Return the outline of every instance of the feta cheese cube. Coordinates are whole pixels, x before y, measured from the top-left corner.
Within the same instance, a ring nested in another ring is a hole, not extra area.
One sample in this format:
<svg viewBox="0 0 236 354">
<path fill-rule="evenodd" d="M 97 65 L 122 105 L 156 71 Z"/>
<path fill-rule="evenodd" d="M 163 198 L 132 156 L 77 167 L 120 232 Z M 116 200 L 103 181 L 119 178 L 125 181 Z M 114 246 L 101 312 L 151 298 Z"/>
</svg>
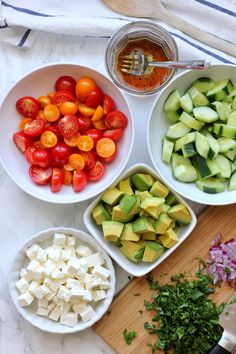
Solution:
<svg viewBox="0 0 236 354">
<path fill-rule="evenodd" d="M 37 299 L 41 299 L 46 295 L 49 293 L 49 289 L 44 285 L 42 285 L 37 289 L 35 290 L 34 294 Z"/>
<path fill-rule="evenodd" d="M 85 290 L 84 292 L 84 296 L 83 294 L 82 299 L 88 302 L 92 301 L 92 292 L 89 290 Z"/>
<path fill-rule="evenodd" d="M 61 254 L 61 250 L 54 246 L 55 247 L 50 247 L 48 250 L 48 258 L 54 261 L 54 262 L 58 262 L 60 260 Z"/>
<path fill-rule="evenodd" d="M 56 307 L 54 306 L 58 306 L 56 304 L 52 302 L 53 303 L 49 303 L 51 304 L 48 306 L 49 313 L 50 312 Z"/>
<path fill-rule="evenodd" d="M 86 296 L 87 292 L 86 294 L 86 290 L 81 287 L 82 288 L 77 288 L 75 287 L 71 289 L 71 299 L 77 298 L 80 297 Z"/>
<path fill-rule="evenodd" d="M 47 258 L 47 250 L 42 248 L 39 248 L 37 254 L 36 258 L 39 262 L 44 263 L 42 262 L 46 262 Z"/>
<path fill-rule="evenodd" d="M 107 290 L 105 289 L 108 289 L 110 286 L 110 282 L 107 280 L 103 280 L 100 282 L 99 289 Z"/>
<path fill-rule="evenodd" d="M 92 254 L 92 250 L 88 247 L 84 245 L 79 245 L 75 250 L 76 252 L 79 256 L 84 257 L 88 256 Z"/>
<path fill-rule="evenodd" d="M 44 298 L 40 299 L 38 301 L 38 307 L 42 307 L 47 308 L 48 306 L 48 300 L 47 300 Z"/>
<path fill-rule="evenodd" d="M 38 282 L 34 281 L 32 281 L 29 286 L 28 291 L 35 296 L 35 292 L 37 291 L 40 286 L 40 284 Z"/>
<path fill-rule="evenodd" d="M 20 273 L 20 275 L 21 279 L 22 277 L 26 279 L 28 282 L 32 280 L 32 276 L 29 271 L 25 268 L 21 268 Z"/>
<path fill-rule="evenodd" d="M 49 277 L 45 277 L 43 283 L 44 285 L 50 288 L 53 283 L 53 282 Z"/>
<path fill-rule="evenodd" d="M 57 291 L 48 290 L 50 291 L 45 295 L 45 299 L 49 301 L 53 300 L 57 293 Z"/>
<path fill-rule="evenodd" d="M 77 314 L 73 312 L 68 312 L 70 313 L 62 314 L 60 318 L 60 323 L 67 326 L 72 327 L 76 326 L 78 322 L 78 316 Z"/>
<path fill-rule="evenodd" d="M 45 268 L 43 266 L 39 266 L 33 273 L 32 276 L 34 280 L 42 280 L 45 274 Z"/>
<path fill-rule="evenodd" d="M 71 257 L 76 257 L 75 247 L 72 245 L 73 246 L 69 245 L 66 245 L 64 248 L 64 250 L 68 251 L 69 253 L 70 251 Z"/>
<path fill-rule="evenodd" d="M 70 259 L 68 263 L 68 267 L 67 270 L 68 274 L 73 275 L 77 273 L 80 267 L 80 261 L 75 257 L 74 257 Z"/>
<path fill-rule="evenodd" d="M 20 306 L 24 307 L 28 306 L 32 303 L 34 298 L 29 291 L 26 291 L 26 292 L 18 296 L 18 301 Z"/>
<path fill-rule="evenodd" d="M 33 277 L 36 270 L 40 265 L 40 264 L 37 260 L 33 259 L 34 260 L 31 260 L 27 267 L 27 269 L 32 275 Z"/>
<path fill-rule="evenodd" d="M 27 280 L 24 277 L 20 279 L 15 283 L 17 284 L 15 284 L 18 290 L 21 294 L 25 293 L 28 289 L 29 288 L 29 284 Z"/>
<path fill-rule="evenodd" d="M 54 262 L 51 260 L 47 260 L 44 264 L 44 268 L 45 268 L 44 272 L 46 276 L 50 276 L 52 272 L 56 269 L 56 265 L 55 262 Z"/>
<path fill-rule="evenodd" d="M 38 307 L 37 312 L 36 311 L 37 315 L 47 317 L 49 313 L 49 312 L 48 308 L 42 307 Z"/>
<path fill-rule="evenodd" d="M 76 288 L 83 288 L 82 283 L 82 282 L 76 279 L 68 278 L 66 283 L 66 287 L 69 289 Z"/>
<path fill-rule="evenodd" d="M 64 273 L 60 270 L 57 268 L 51 273 L 51 277 L 55 279 L 63 279 L 64 277 Z"/>
<path fill-rule="evenodd" d="M 96 291 L 92 291 L 93 302 L 94 301 L 96 302 L 103 299 L 106 298 L 106 292 L 103 290 L 94 290 Z"/>
<path fill-rule="evenodd" d="M 101 281 L 101 279 L 95 278 L 91 279 L 91 281 L 87 282 L 86 281 L 85 288 L 88 290 L 92 290 L 90 289 L 97 288 L 99 285 L 100 287 Z"/>
<path fill-rule="evenodd" d="M 80 315 L 83 321 L 84 322 L 88 321 L 93 318 L 93 315 L 94 317 L 96 313 L 95 312 L 91 306 L 89 304 L 84 310 L 80 312 Z"/>
<path fill-rule="evenodd" d="M 66 261 L 70 259 L 73 255 L 70 250 L 63 249 L 61 252 L 61 260 Z"/>
<path fill-rule="evenodd" d="M 49 318 L 53 320 L 54 321 L 58 321 L 60 317 L 61 313 L 60 313 L 58 305 L 57 307 L 56 305 L 49 315 Z"/>
<path fill-rule="evenodd" d="M 92 274 L 93 274 L 98 277 L 100 277 L 104 279 L 107 279 L 108 278 L 110 274 L 109 270 L 104 267 L 97 265 L 96 265 L 93 270 Z"/>
<path fill-rule="evenodd" d="M 64 301 L 64 303 L 57 305 L 59 306 L 60 314 L 65 314 L 69 312 L 71 308 L 71 304 L 69 303 L 65 303 Z"/>
<path fill-rule="evenodd" d="M 28 258 L 32 260 L 36 258 L 37 257 L 37 253 L 40 248 L 40 246 L 36 244 L 31 245 L 28 249 L 27 247 L 27 250 L 25 252 Z"/>
<path fill-rule="evenodd" d="M 88 268 L 93 267 L 104 264 L 105 262 L 102 256 L 98 251 L 97 253 L 95 253 L 83 258 L 83 262 L 84 261 Z"/>
<path fill-rule="evenodd" d="M 66 245 L 69 246 L 74 246 L 76 242 L 76 237 L 72 236 L 68 236 L 66 241 Z"/>
<path fill-rule="evenodd" d="M 69 289 L 62 285 L 61 285 L 58 292 L 57 297 L 58 295 L 58 299 L 65 300 L 63 301 L 68 302 L 70 300 L 71 292 Z"/>
<path fill-rule="evenodd" d="M 66 236 L 65 234 L 59 233 L 55 233 L 54 236 L 53 241 L 54 245 L 60 246 L 63 247 L 65 246 L 67 237 Z"/>
<path fill-rule="evenodd" d="M 82 301 L 78 303 L 73 305 L 72 308 L 74 312 L 79 314 L 84 311 L 87 307 L 87 303 L 86 301 Z"/>
<path fill-rule="evenodd" d="M 51 285 L 49 286 L 52 291 L 57 291 L 59 288 L 61 284 L 59 281 L 55 281 L 51 282 Z"/>
</svg>

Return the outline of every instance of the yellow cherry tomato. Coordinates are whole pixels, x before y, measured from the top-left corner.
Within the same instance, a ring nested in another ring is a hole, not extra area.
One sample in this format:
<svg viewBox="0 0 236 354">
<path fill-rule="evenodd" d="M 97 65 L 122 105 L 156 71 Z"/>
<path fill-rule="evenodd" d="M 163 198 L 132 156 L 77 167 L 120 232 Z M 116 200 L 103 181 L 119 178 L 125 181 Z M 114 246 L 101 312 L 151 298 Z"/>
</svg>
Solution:
<svg viewBox="0 0 236 354">
<path fill-rule="evenodd" d="M 98 121 L 102 118 L 104 113 L 103 109 L 101 105 L 98 105 L 95 112 L 92 117 L 91 119 L 94 123 L 94 121 Z"/>
<path fill-rule="evenodd" d="M 88 107 L 83 103 L 79 103 L 78 106 L 79 111 L 82 115 L 86 117 L 90 117 L 93 116 L 96 110 L 97 109 Z"/>
<path fill-rule="evenodd" d="M 64 138 L 64 141 L 68 146 L 73 147 L 77 147 L 79 139 L 79 138 L 81 134 L 77 132 L 77 133 L 68 138 Z"/>
<path fill-rule="evenodd" d="M 62 115 L 75 115 L 78 111 L 78 105 L 76 103 L 68 101 L 69 102 L 63 102 L 59 107 L 59 109 Z"/>
<path fill-rule="evenodd" d="M 79 154 L 73 153 L 75 154 L 71 154 L 69 158 L 69 162 L 70 166 L 74 168 L 74 170 L 81 170 L 83 169 L 85 165 L 85 161 L 82 155 L 80 154 Z"/>
<path fill-rule="evenodd" d="M 52 104 L 49 104 L 45 106 L 44 111 L 45 117 L 47 121 L 52 122 L 53 122 L 59 119 L 60 115 L 60 111 L 59 111 L 58 107 Z"/>
<path fill-rule="evenodd" d="M 49 96 L 39 96 L 37 100 L 39 101 L 42 108 L 43 108 L 47 105 L 51 103 L 51 100 Z"/>
<path fill-rule="evenodd" d="M 54 147 L 57 143 L 58 139 L 56 135 L 52 132 L 47 130 L 45 131 L 41 134 L 41 139 L 40 137 L 41 143 L 42 143 L 44 147 L 49 148 L 50 148 Z"/>
<path fill-rule="evenodd" d="M 87 152 L 92 150 L 94 145 L 94 143 L 93 139 L 89 136 L 85 135 L 81 135 L 78 140 L 78 148 L 82 151 L 83 151 Z"/>
</svg>

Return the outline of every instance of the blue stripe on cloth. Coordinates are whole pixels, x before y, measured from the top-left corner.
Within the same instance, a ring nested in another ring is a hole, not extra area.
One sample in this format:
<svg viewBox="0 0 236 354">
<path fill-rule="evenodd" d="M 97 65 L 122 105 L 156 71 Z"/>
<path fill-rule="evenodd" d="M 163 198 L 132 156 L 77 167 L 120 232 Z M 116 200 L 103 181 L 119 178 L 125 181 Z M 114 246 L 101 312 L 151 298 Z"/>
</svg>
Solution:
<svg viewBox="0 0 236 354">
<path fill-rule="evenodd" d="M 29 28 L 28 30 L 25 31 L 27 32 L 25 32 L 17 46 L 19 47 L 23 47 L 31 31 Z"/>
<path fill-rule="evenodd" d="M 236 17 L 236 13 L 228 9 L 222 7 L 218 5 L 217 5 L 205 0 L 195 0 L 195 1 L 207 6 L 208 6 L 216 10 L 226 13 L 226 14 L 231 16 Z"/>
<path fill-rule="evenodd" d="M 171 32 L 172 35 L 178 38 L 192 46 L 201 51 L 213 57 L 222 62 L 230 64 L 235 64 L 235 63 L 229 60 L 224 58 L 219 55 L 212 52 L 196 44 L 181 36 L 175 33 Z"/>
<path fill-rule="evenodd" d="M 35 16 L 46 17 L 54 17 L 51 15 L 45 14 L 31 10 L 24 8 L 14 6 L 3 1 L 2 0 L 1 4 L 6 7 L 9 7 L 19 12 L 27 13 L 27 14 Z"/>
</svg>

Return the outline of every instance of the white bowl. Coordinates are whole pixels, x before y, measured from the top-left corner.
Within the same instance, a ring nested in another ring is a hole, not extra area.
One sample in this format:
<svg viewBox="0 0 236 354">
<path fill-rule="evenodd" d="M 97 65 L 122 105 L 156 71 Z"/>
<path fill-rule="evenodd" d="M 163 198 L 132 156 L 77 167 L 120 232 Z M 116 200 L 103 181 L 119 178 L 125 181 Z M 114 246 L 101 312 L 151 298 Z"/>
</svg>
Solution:
<svg viewBox="0 0 236 354">
<path fill-rule="evenodd" d="M 172 190 L 172 188 L 169 188 L 177 198 L 177 200 L 187 206 L 192 218 L 191 223 L 188 225 L 181 227 L 179 236 L 180 240 L 175 246 L 165 251 L 163 255 L 155 261 L 151 263 L 141 262 L 136 264 L 125 257 L 121 252 L 118 247 L 112 245 L 112 242 L 107 241 L 104 239 L 101 226 L 96 224 L 92 217 L 92 212 L 94 208 L 100 200 L 101 195 L 96 198 L 87 208 L 84 214 L 84 222 L 87 228 L 91 234 L 98 242 L 117 263 L 127 272 L 137 277 L 145 275 L 157 266 L 162 262 L 187 238 L 194 228 L 197 221 L 196 217 L 194 213 L 187 203 Z M 150 174 L 156 179 L 162 180 L 156 173 L 153 169 L 148 166 L 144 164 L 135 164 L 123 173 L 110 187 L 116 186 L 120 181 L 129 177 L 137 173 L 143 173 Z"/>
<path fill-rule="evenodd" d="M 78 332 L 90 327 L 104 315 L 111 303 L 115 292 L 115 275 L 113 266 L 110 258 L 100 245 L 89 235 L 82 231 L 71 228 L 57 227 L 59 228 L 52 228 L 39 232 L 27 241 L 18 252 L 13 262 L 9 275 L 9 289 L 12 300 L 16 308 L 25 320 L 26 320 L 34 326 L 44 331 L 52 333 L 58 333 L 62 334 Z M 105 265 L 110 273 L 110 286 L 106 293 L 107 295 L 105 299 L 98 302 L 94 308 L 96 315 L 90 320 L 86 322 L 80 322 L 73 328 L 63 325 L 48 318 L 39 316 L 36 313 L 36 306 L 34 303 L 27 307 L 21 307 L 17 300 L 19 293 L 15 285 L 19 278 L 19 274 L 20 270 L 28 259 L 25 253 L 26 249 L 34 243 L 44 246 L 52 245 L 52 240 L 55 232 L 68 234 L 76 237 L 78 241 L 91 247 L 93 250 L 101 253 L 105 261 Z"/>
<path fill-rule="evenodd" d="M 119 89 L 113 84 L 111 80 L 98 72 L 90 68 L 74 64 L 52 64 L 37 69 L 29 73 L 22 78 L 12 87 L 3 100 L 0 110 L 0 155 L 3 166 L 9 175 L 18 186 L 31 195 L 39 199 L 50 202 L 66 204 L 78 202 L 86 200 L 102 192 L 121 173 L 129 158 L 132 148 L 134 135 L 132 115 L 128 103 L 126 99 Z M 52 193 L 49 185 L 45 186 L 39 186 L 33 183 L 28 174 L 29 165 L 22 154 L 17 149 L 12 140 L 13 133 L 18 132 L 19 119 L 19 115 L 16 110 L 15 104 L 18 98 L 25 96 L 32 96 L 36 98 L 53 91 L 53 86 L 57 78 L 63 75 L 70 75 L 77 79 L 83 76 L 88 76 L 92 77 L 105 93 L 109 94 L 115 101 L 118 109 L 126 114 L 128 119 L 128 124 L 125 130 L 123 138 L 118 143 L 118 157 L 111 163 L 106 165 L 106 171 L 103 177 L 99 181 L 88 184 L 82 192 L 75 193 L 72 187 L 65 186 L 57 193 Z"/>
<path fill-rule="evenodd" d="M 162 138 L 165 136 L 169 126 L 171 124 L 165 116 L 163 110 L 163 106 L 166 99 L 171 92 L 176 89 L 179 89 L 180 94 L 184 94 L 184 91 L 189 88 L 193 81 L 200 77 L 209 77 L 214 80 L 218 80 L 230 78 L 236 86 L 236 66 L 227 64 L 215 64 L 209 69 L 202 71 L 193 70 L 191 71 L 187 71 L 175 77 L 166 87 L 156 99 L 153 105 L 149 118 L 147 133 L 147 141 L 149 153 L 152 161 L 158 173 L 169 187 L 170 186 L 178 193 L 192 201 L 208 205 L 222 205 L 231 204 L 236 202 L 236 191 L 228 191 L 226 186 L 225 192 L 216 194 L 209 194 L 202 191 L 193 183 L 183 183 L 176 180 L 173 176 L 171 167 L 162 161 Z"/>
</svg>

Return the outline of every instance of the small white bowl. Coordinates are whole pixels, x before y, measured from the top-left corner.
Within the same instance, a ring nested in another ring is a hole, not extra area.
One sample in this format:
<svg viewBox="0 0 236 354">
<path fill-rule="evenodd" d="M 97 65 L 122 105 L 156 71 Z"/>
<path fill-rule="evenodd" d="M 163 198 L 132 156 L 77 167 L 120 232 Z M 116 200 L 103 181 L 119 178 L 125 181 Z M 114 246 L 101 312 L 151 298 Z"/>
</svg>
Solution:
<svg viewBox="0 0 236 354">
<path fill-rule="evenodd" d="M 0 109 L 0 158 L 5 169 L 14 182 L 24 191 L 37 198 L 48 202 L 66 204 L 84 201 L 97 195 L 102 192 L 105 188 L 117 178 L 122 171 L 128 160 L 132 150 L 134 135 L 133 120 L 130 108 L 126 99 L 122 92 L 114 85 L 110 79 L 93 69 L 75 64 L 63 64 L 51 64 L 35 70 L 25 75 L 12 87 L 3 100 Z M 20 121 L 15 106 L 16 101 L 23 96 L 32 96 L 36 98 L 53 91 L 53 87 L 56 79 L 63 75 L 69 75 L 73 77 L 77 80 L 83 76 L 88 76 L 94 79 L 99 87 L 106 93 L 112 97 L 116 103 L 117 109 L 125 113 L 128 119 L 128 124 L 125 130 L 124 135 L 117 145 L 118 149 L 118 156 L 112 163 L 106 164 L 106 171 L 103 177 L 99 181 L 88 183 L 84 190 L 78 193 L 74 193 L 72 186 L 65 186 L 57 193 L 52 193 L 49 185 L 43 186 L 39 186 L 33 183 L 28 173 L 29 165 L 23 155 L 18 150 L 14 144 L 12 139 L 13 133 L 19 130 L 18 126 Z"/>
<path fill-rule="evenodd" d="M 117 263 L 127 272 L 132 275 L 137 277 L 142 276 L 146 274 L 152 270 L 167 258 L 183 241 L 187 238 L 194 228 L 197 222 L 196 216 L 193 211 L 185 201 L 172 190 L 172 188 L 169 188 L 177 198 L 179 202 L 184 204 L 188 209 L 191 215 L 192 219 L 190 225 L 182 226 L 180 232 L 179 236 L 180 240 L 175 246 L 165 251 L 163 255 L 155 261 L 151 263 L 141 262 L 136 264 L 125 257 L 121 252 L 118 247 L 112 245 L 112 242 L 106 241 L 103 236 L 101 225 L 96 224 L 92 217 L 92 211 L 99 201 L 101 197 L 101 195 L 96 198 L 87 208 L 84 214 L 84 222 L 87 228 L 91 234 L 98 242 Z M 109 188 L 117 185 L 120 181 L 129 177 L 137 173 L 143 173 L 150 174 L 156 179 L 158 179 L 163 182 L 163 181 L 156 173 L 153 169 L 148 166 L 144 164 L 135 164 L 123 173 Z"/>
<path fill-rule="evenodd" d="M 9 289 L 12 300 L 16 308 L 23 318 L 36 327 L 44 331 L 52 333 L 58 333 L 62 334 L 78 332 L 90 327 L 102 317 L 110 306 L 115 292 L 115 272 L 110 258 L 103 248 L 89 235 L 82 231 L 71 228 L 57 227 L 59 228 L 52 228 L 39 232 L 27 241 L 18 252 L 13 262 L 9 275 Z M 35 243 L 36 243 L 44 247 L 52 244 L 53 237 L 55 232 L 75 236 L 78 241 L 91 247 L 93 250 L 101 253 L 105 261 L 105 265 L 110 273 L 110 286 L 106 293 L 106 298 L 98 302 L 96 306 L 93 307 L 96 314 L 92 319 L 86 322 L 80 322 L 73 328 L 63 325 L 48 318 L 40 316 L 36 314 L 36 306 L 35 302 L 31 305 L 27 307 L 21 307 L 18 302 L 19 293 L 15 285 L 20 278 L 19 276 L 20 270 L 24 265 L 27 259 L 25 252 L 28 247 Z"/>
<path fill-rule="evenodd" d="M 147 141 L 149 153 L 152 161 L 158 173 L 168 186 L 169 186 L 184 197 L 190 200 L 207 205 L 221 205 L 232 204 L 236 202 L 236 190 L 232 191 L 228 191 L 226 187 L 224 192 L 216 194 L 209 194 L 202 191 L 193 183 L 184 183 L 180 182 L 174 178 L 171 167 L 162 161 L 162 138 L 166 135 L 168 128 L 171 124 L 165 116 L 163 110 L 163 106 L 166 99 L 171 92 L 176 89 L 179 89 L 181 95 L 185 90 L 189 88 L 193 81 L 201 77 L 209 77 L 216 81 L 229 78 L 236 86 L 236 66 L 227 64 L 214 64 L 209 69 L 202 71 L 193 70 L 186 71 L 175 77 L 166 87 L 155 100 L 149 118 L 147 133 Z"/>
</svg>

